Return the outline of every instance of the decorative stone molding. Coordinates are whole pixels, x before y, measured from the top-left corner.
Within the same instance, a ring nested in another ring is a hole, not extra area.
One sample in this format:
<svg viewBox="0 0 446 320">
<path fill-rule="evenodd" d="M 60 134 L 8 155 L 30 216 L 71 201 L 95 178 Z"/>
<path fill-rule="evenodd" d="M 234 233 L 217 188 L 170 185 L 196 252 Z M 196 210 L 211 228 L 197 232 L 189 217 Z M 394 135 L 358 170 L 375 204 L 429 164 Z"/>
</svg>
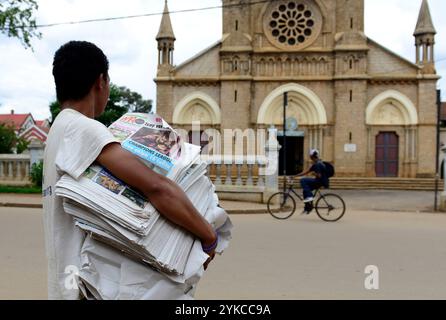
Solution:
<svg viewBox="0 0 446 320">
<path fill-rule="evenodd" d="M 186 125 L 190 124 L 194 121 L 199 121 L 205 125 L 214 125 L 221 124 L 221 113 L 219 105 L 209 96 L 201 92 L 195 92 L 190 94 L 181 100 L 176 106 L 174 110 L 173 117 L 173 124 L 178 125 Z"/>
<path fill-rule="evenodd" d="M 272 44 L 279 48 L 289 50 L 300 50 L 311 45 L 321 33 L 323 23 L 323 19 L 320 8 L 314 1 L 306 0 L 285 0 L 283 1 L 273 1 L 266 9 L 263 20 L 263 26 L 265 35 Z"/>
<path fill-rule="evenodd" d="M 282 124 L 282 119 L 277 114 L 282 114 L 283 100 L 283 94 L 288 91 L 289 95 L 289 116 L 294 116 L 298 121 L 300 125 L 322 125 L 327 124 L 327 117 L 324 105 L 318 96 L 311 90 L 301 85 L 294 83 L 289 83 L 291 84 L 284 85 L 276 89 L 268 95 L 262 104 L 259 110 L 257 122 L 259 124 L 271 125 L 272 124 Z"/>
<path fill-rule="evenodd" d="M 304 56 L 300 55 L 293 56 L 288 55 L 284 56 L 271 55 L 267 56 L 256 57 L 253 62 L 254 66 L 253 67 L 255 76 L 266 77 L 299 76 L 327 76 L 332 74 L 331 59 L 328 55 L 308 55 Z"/>
<path fill-rule="evenodd" d="M 401 93 L 395 90 L 388 90 L 376 96 L 369 104 L 366 110 L 366 125 L 418 125 L 418 115 L 416 107 L 408 97 Z"/>
</svg>

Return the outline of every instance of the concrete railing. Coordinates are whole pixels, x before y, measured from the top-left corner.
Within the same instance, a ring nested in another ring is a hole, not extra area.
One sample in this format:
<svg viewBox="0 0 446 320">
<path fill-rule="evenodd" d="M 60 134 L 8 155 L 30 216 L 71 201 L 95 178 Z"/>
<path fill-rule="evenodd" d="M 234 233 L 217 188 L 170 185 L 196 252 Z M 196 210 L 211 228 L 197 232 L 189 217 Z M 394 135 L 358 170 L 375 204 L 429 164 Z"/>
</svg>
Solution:
<svg viewBox="0 0 446 320">
<path fill-rule="evenodd" d="M 28 154 L 0 154 L 0 185 L 23 186 L 31 184 L 29 176 L 30 170 L 31 156 Z"/>
<path fill-rule="evenodd" d="M 265 154 L 260 156 L 237 156 L 231 155 L 211 156 L 203 157 L 208 163 L 208 174 L 215 185 L 220 198 L 225 200 L 246 201 L 250 201 L 262 203 L 266 203 L 271 195 L 278 191 L 278 170 L 277 165 L 279 146 L 275 143 L 267 143 L 265 150 Z"/>
<path fill-rule="evenodd" d="M 32 183 L 29 176 L 32 165 L 42 160 L 43 158 L 44 146 L 42 143 L 33 140 L 29 145 L 25 154 L 0 154 L 0 185 L 17 186 L 24 186 L 31 185 Z"/>
</svg>

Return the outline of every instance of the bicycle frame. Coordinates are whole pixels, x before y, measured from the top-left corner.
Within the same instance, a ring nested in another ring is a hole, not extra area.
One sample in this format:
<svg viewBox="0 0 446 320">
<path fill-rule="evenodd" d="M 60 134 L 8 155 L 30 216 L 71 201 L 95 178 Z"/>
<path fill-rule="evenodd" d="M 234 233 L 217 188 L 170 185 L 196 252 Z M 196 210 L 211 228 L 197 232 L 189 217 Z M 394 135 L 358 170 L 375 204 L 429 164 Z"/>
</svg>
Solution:
<svg viewBox="0 0 446 320">
<path fill-rule="evenodd" d="M 292 193 L 297 196 L 296 197 L 302 201 L 302 197 L 295 191 L 292 185 L 290 185 L 287 192 L 286 191 L 287 196 L 290 196 L 291 192 Z M 319 198 L 323 198 L 326 203 L 324 196 L 321 191 L 320 188 L 319 188 L 314 191 L 313 196 L 315 199 L 319 194 Z"/>
</svg>

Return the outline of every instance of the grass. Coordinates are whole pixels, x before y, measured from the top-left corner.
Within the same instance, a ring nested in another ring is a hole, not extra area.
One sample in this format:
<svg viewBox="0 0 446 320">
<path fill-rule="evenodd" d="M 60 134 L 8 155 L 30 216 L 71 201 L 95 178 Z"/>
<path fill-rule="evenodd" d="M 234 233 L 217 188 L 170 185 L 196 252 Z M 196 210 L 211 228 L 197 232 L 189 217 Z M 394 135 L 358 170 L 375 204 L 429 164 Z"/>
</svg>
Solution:
<svg viewBox="0 0 446 320">
<path fill-rule="evenodd" d="M 24 187 L 10 186 L 6 186 L 0 185 L 0 193 L 9 193 L 28 194 L 40 194 L 42 193 L 42 189 L 38 187 L 30 186 Z"/>
</svg>

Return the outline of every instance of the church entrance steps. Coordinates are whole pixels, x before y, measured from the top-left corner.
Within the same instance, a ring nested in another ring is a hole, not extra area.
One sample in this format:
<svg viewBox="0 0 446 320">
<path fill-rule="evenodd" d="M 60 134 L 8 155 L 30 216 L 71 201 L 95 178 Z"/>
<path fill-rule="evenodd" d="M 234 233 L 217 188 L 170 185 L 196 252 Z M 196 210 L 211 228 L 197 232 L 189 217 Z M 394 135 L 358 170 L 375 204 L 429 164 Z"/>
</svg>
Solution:
<svg viewBox="0 0 446 320">
<path fill-rule="evenodd" d="M 330 179 L 330 189 L 336 190 L 337 189 L 354 190 L 358 189 L 371 190 L 402 190 L 431 191 L 435 190 L 435 179 L 407 178 L 366 178 L 362 177 L 356 178 L 343 178 L 338 177 Z M 444 184 L 443 180 L 439 180 L 438 185 L 441 192 L 444 188 Z M 279 177 L 279 185 L 283 185 L 283 178 Z"/>
</svg>

